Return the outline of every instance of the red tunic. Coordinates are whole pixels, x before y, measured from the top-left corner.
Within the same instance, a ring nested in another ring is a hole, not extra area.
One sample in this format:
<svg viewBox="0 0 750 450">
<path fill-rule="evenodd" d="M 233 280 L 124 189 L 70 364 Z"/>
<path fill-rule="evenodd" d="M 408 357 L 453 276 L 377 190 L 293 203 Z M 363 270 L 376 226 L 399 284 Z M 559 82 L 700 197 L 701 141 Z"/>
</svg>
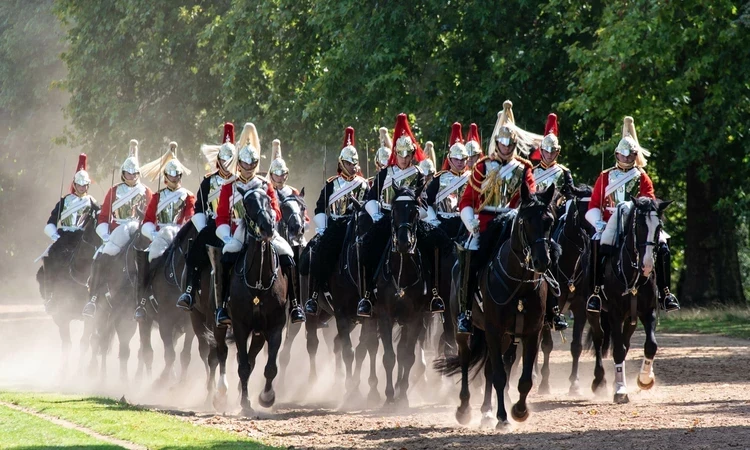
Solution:
<svg viewBox="0 0 750 450">
<path fill-rule="evenodd" d="M 111 216 L 111 208 L 113 201 L 112 197 L 119 184 L 116 184 L 110 188 L 107 192 L 98 217 L 97 224 L 107 223 L 109 220 L 109 232 L 111 232 L 120 225 L 115 221 L 113 216 Z M 146 204 L 150 203 L 153 193 L 146 185 L 144 197 L 145 195 Z"/>
<path fill-rule="evenodd" d="M 183 209 L 178 216 L 174 223 L 176 225 L 182 226 L 194 216 L 195 196 L 188 191 L 188 194 L 184 200 L 185 204 Z M 143 223 L 152 223 L 156 226 L 156 230 L 159 230 L 159 226 L 157 221 L 156 214 L 160 197 L 160 192 L 153 194 L 147 208 L 143 221 Z"/>
<path fill-rule="evenodd" d="M 589 210 L 594 209 L 601 209 L 604 222 L 608 221 L 612 213 L 606 208 L 611 208 L 616 206 L 611 197 L 606 197 L 605 193 L 609 182 L 609 172 L 616 168 L 611 168 L 602 172 L 597 179 L 593 189 L 591 199 L 589 203 Z M 642 197 L 655 198 L 655 195 L 652 181 L 645 171 L 641 170 L 641 174 L 639 182 L 639 190 L 638 197 Z"/>
<path fill-rule="evenodd" d="M 459 211 L 468 206 L 474 208 L 475 213 L 485 200 L 484 195 L 480 191 L 486 176 L 486 162 L 490 159 L 486 157 L 479 160 L 474 166 L 470 180 L 459 202 Z M 531 193 L 536 192 L 536 186 L 533 174 L 533 165 L 527 160 L 517 156 L 513 158 L 522 163 L 523 167 L 523 181 L 528 187 Z M 495 212 L 485 211 L 487 212 L 479 211 L 480 232 L 484 231 L 489 223 L 495 216 Z M 511 197 L 508 207 L 513 208 L 517 208 L 520 202 L 520 188 Z"/>
<path fill-rule="evenodd" d="M 236 223 L 231 219 L 243 219 L 243 218 L 233 217 L 233 213 L 234 209 L 231 201 L 235 188 L 235 183 L 240 183 L 240 187 L 243 185 L 237 180 L 231 183 L 224 184 L 221 189 L 217 208 L 216 227 L 223 225 L 230 225 L 232 233 L 236 228 Z M 281 214 L 275 190 L 270 182 L 261 178 L 267 194 L 270 200 L 270 204 L 275 214 L 275 221 L 278 222 L 281 218 Z"/>
</svg>

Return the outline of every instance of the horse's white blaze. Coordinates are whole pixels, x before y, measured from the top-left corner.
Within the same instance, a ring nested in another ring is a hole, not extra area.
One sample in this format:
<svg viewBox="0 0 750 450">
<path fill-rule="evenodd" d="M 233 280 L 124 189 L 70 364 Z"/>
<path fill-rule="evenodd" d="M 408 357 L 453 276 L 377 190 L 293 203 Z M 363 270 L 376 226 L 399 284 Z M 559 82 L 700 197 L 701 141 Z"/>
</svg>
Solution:
<svg viewBox="0 0 750 450">
<path fill-rule="evenodd" d="M 286 203 L 286 204 L 290 209 L 292 213 L 296 215 L 301 214 L 301 209 L 299 204 L 295 201 L 291 201 Z"/>
<path fill-rule="evenodd" d="M 228 384 L 226 374 L 224 374 L 219 376 L 219 378 L 217 382 L 217 391 L 221 394 L 223 395 L 227 393 L 228 389 Z"/>
<path fill-rule="evenodd" d="M 643 359 L 642 366 L 639 375 L 639 379 L 641 383 L 647 385 L 651 383 L 654 379 L 653 363 L 653 359 Z"/>
<path fill-rule="evenodd" d="M 627 394 L 627 386 L 625 378 L 625 364 L 623 360 L 623 363 L 615 364 L 615 394 Z"/>
<path fill-rule="evenodd" d="M 648 229 L 647 240 L 651 242 L 656 242 L 659 237 L 655 234 L 659 224 L 659 219 L 656 212 L 651 212 L 646 217 L 647 231 Z M 654 255 L 654 245 L 646 245 L 643 263 L 643 275 L 647 277 L 650 276 L 655 264 Z"/>
</svg>

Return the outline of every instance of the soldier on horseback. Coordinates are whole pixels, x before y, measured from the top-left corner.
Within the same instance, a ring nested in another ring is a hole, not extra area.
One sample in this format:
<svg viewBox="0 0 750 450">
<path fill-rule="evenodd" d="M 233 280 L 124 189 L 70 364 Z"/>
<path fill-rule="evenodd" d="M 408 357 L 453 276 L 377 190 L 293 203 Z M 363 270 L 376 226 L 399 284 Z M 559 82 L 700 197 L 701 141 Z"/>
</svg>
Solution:
<svg viewBox="0 0 750 450">
<path fill-rule="evenodd" d="M 470 174 L 467 170 L 466 162 L 469 156 L 466 147 L 463 142 L 461 123 L 455 122 L 452 127 L 449 150 L 442 167 L 442 171 L 438 172 L 432 181 L 427 185 L 426 192 L 427 214 L 425 220 L 436 226 L 440 225 L 440 218 L 459 217 L 458 204 L 466 187 Z"/>
<path fill-rule="evenodd" d="M 593 237 L 592 266 L 593 270 L 594 290 L 587 302 L 587 311 L 599 314 L 602 306 L 601 293 L 604 277 L 604 260 L 608 255 L 612 255 L 617 247 L 623 219 L 633 206 L 630 198 L 644 197 L 655 198 L 653 183 L 644 168 L 651 153 L 639 145 L 632 116 L 626 116 L 623 123 L 622 136 L 615 150 L 616 165 L 603 171 L 597 179 L 592 194 L 588 210 L 585 217 L 594 227 L 596 232 Z M 656 255 L 657 265 L 657 282 L 660 302 L 666 311 L 678 310 L 680 306 L 675 296 L 670 292 L 671 272 L 671 259 L 667 241 L 668 235 L 661 229 Z"/>
<path fill-rule="evenodd" d="M 371 186 L 379 172 L 384 168 L 388 166 L 388 162 L 390 159 L 392 151 L 392 140 L 388 133 L 388 129 L 382 126 L 379 130 L 379 138 L 380 146 L 377 151 L 375 157 L 375 164 L 377 171 L 376 175 L 368 179 L 368 182 Z"/>
<path fill-rule="evenodd" d="M 343 144 L 338 160 L 337 175 L 328 179 L 320 194 L 316 206 L 313 220 L 316 227 L 316 234 L 322 236 L 329 228 L 329 221 L 347 221 L 350 216 L 350 205 L 353 198 L 362 203 L 370 189 L 367 180 L 361 176 L 361 172 L 358 162 L 358 152 L 355 146 L 355 131 L 353 127 L 346 127 Z M 311 284 L 311 297 L 305 302 L 305 312 L 314 315 L 318 315 L 318 291 L 322 288 L 325 297 L 330 296 L 327 285 L 328 277 L 334 268 L 332 262 L 327 258 L 318 257 L 314 264 L 320 267 L 317 278 L 310 272 Z M 316 248 L 315 254 L 319 254 L 326 249 Z"/>
<path fill-rule="evenodd" d="M 517 208 L 520 202 L 520 187 L 525 183 L 533 194 L 536 188 L 531 163 L 517 154 L 519 150 L 527 154 L 543 137 L 523 130 L 515 125 L 511 102 L 506 100 L 498 117 L 491 139 L 488 157 L 480 159 L 475 165 L 468 183 L 459 204 L 461 218 L 470 235 L 464 249 L 459 247 L 459 271 L 464 288 L 459 289 L 458 299 L 459 309 L 457 334 L 470 334 L 472 330 L 471 321 L 471 307 L 473 296 L 477 288 L 477 270 L 471 270 L 471 253 L 479 249 L 479 237 L 496 214 L 507 208 Z"/>
<path fill-rule="evenodd" d="M 61 198 L 54 207 L 43 231 L 54 243 L 60 238 L 60 233 L 81 230 L 89 217 L 95 216 L 99 210 L 99 206 L 94 198 L 88 192 L 91 180 L 87 171 L 87 155 L 82 153 L 80 156 L 70 189 L 70 193 Z M 46 298 L 45 309 L 49 311 L 52 305 L 52 291 L 45 289 Z"/>
<path fill-rule="evenodd" d="M 138 141 L 131 139 L 128 157 L 121 166 L 121 182 L 111 187 L 106 194 L 98 219 L 96 231 L 102 240 L 103 245 L 97 253 L 92 268 L 92 274 L 89 283 L 91 297 L 89 301 L 84 307 L 82 314 L 87 317 L 93 317 L 95 313 L 101 274 L 116 269 L 112 264 L 116 256 L 127 245 L 138 230 L 141 221 L 145 214 L 146 207 L 152 198 L 152 191 L 140 181 L 140 167 L 138 159 Z"/>
<path fill-rule="evenodd" d="M 469 132 L 468 132 L 465 145 L 468 156 L 466 164 L 469 170 L 472 170 L 477 161 L 483 157 L 483 153 L 481 145 L 481 139 L 478 132 L 478 128 L 475 123 L 471 123 Z"/>
<path fill-rule="evenodd" d="M 532 152 L 538 162 L 534 167 L 533 172 L 534 179 L 538 190 L 545 190 L 553 184 L 561 188 L 561 192 L 567 192 L 567 188 L 573 186 L 573 179 L 569 169 L 557 161 L 561 148 L 558 138 L 558 126 L 556 113 L 549 113 L 545 127 L 544 137 L 539 147 Z M 561 331 L 568 328 L 567 322 L 559 310 L 556 297 L 550 296 L 547 303 L 548 316 L 551 317 L 555 330 Z"/>
<path fill-rule="evenodd" d="M 153 181 L 163 178 L 166 186 L 157 192 L 151 199 L 148 205 L 141 229 L 142 235 L 149 239 L 151 243 L 147 250 L 136 250 L 137 284 L 137 305 L 134 316 L 136 321 L 141 322 L 146 318 L 146 292 L 148 288 L 149 268 L 149 263 L 163 254 L 174 239 L 181 227 L 190 220 L 194 213 L 195 195 L 181 185 L 183 173 L 189 175 L 190 171 L 180 162 L 176 155 L 177 142 L 170 142 L 168 151 L 161 157 L 145 165 L 141 169 L 142 176 Z M 155 305 L 155 300 L 152 294 L 149 298 Z"/>
<path fill-rule="evenodd" d="M 216 214 L 221 188 L 224 184 L 231 183 L 235 180 L 234 173 L 236 169 L 237 153 L 235 145 L 234 125 L 230 123 L 224 123 L 221 145 L 202 145 L 201 150 L 208 161 L 209 166 L 215 167 L 215 171 L 205 176 L 200 184 L 194 210 L 191 220 L 198 233 L 186 256 L 186 266 L 187 282 L 186 289 L 177 301 L 176 306 L 187 311 L 193 310 L 194 302 L 194 291 L 200 287 L 201 273 L 204 269 L 210 266 L 206 245 L 220 247 L 224 244 L 216 235 Z"/>
<path fill-rule="evenodd" d="M 434 149 L 434 145 L 432 141 L 426 141 L 424 151 L 426 157 L 423 161 L 419 163 L 419 167 L 425 177 L 424 185 L 427 186 L 430 184 L 437 172 L 436 167 L 436 157 Z M 422 192 L 422 198 L 426 200 L 426 192 Z"/>
<path fill-rule="evenodd" d="M 269 197 L 275 222 L 279 222 L 281 215 L 275 191 L 270 181 L 256 174 L 260 157 L 260 141 L 254 124 L 246 123 L 241 134 L 238 144 L 240 148 L 238 155 L 238 175 L 234 182 L 224 184 L 220 191 L 216 222 L 216 236 L 224 242 L 222 262 L 214 268 L 216 279 L 216 296 L 222 300 L 221 305 L 217 310 L 217 324 L 228 325 L 232 322 L 226 310 L 229 300 L 229 292 L 232 269 L 244 244 L 246 227 L 243 197 L 239 190 L 245 191 L 264 190 Z M 296 296 L 296 277 L 292 247 L 275 231 L 272 244 L 279 257 L 279 261 L 288 282 L 287 294 L 290 298 L 289 305 L 292 323 L 305 322 L 305 316 Z"/>
<path fill-rule="evenodd" d="M 411 131 L 406 114 L 398 115 L 394 133 L 395 140 L 387 166 L 380 170 L 373 181 L 372 188 L 367 194 L 365 208 L 374 222 L 378 222 L 384 217 L 384 213 L 390 213 L 391 203 L 395 200 L 393 187 L 409 187 L 416 191 L 421 191 L 424 186 L 424 175 L 418 165 L 425 157 L 422 149 Z M 371 289 L 367 289 L 364 297 L 358 303 L 357 315 L 363 317 L 371 317 L 372 313 Z M 371 277 L 374 267 L 369 267 L 368 279 Z"/>
</svg>

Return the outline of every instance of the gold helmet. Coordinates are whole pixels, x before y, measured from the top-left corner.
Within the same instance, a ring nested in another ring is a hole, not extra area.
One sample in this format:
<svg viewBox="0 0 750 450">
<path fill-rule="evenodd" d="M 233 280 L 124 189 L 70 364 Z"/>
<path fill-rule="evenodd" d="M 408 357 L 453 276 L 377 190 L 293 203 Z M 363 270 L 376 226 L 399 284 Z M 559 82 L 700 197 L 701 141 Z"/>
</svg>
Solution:
<svg viewBox="0 0 750 450">
<path fill-rule="evenodd" d="M 355 132 L 354 128 L 350 126 L 345 129 L 345 134 L 343 144 L 339 157 L 339 161 L 346 161 L 356 165 L 358 164 L 358 152 L 355 146 Z"/>
<path fill-rule="evenodd" d="M 124 172 L 127 172 L 131 174 L 135 174 L 140 173 L 140 167 L 138 159 L 138 140 L 132 139 L 129 144 L 129 152 L 128 156 L 121 166 L 121 170 Z"/>
<path fill-rule="evenodd" d="M 636 157 L 634 165 L 637 167 L 645 167 L 647 163 L 646 157 L 652 155 L 649 151 L 641 147 L 638 140 L 634 124 L 634 119 L 630 116 L 626 116 L 623 121 L 622 136 L 614 152 L 628 157 L 632 152 L 636 153 Z"/>
<path fill-rule="evenodd" d="M 269 173 L 278 176 L 282 176 L 288 174 L 289 170 L 283 158 L 281 153 L 280 140 L 275 138 L 272 143 L 272 161 L 269 168 Z"/>
<path fill-rule="evenodd" d="M 419 167 L 425 175 L 433 175 L 436 171 L 436 166 L 435 162 L 436 158 L 434 149 L 434 145 L 432 141 L 426 141 L 424 150 L 427 157 L 419 163 Z"/>
<path fill-rule="evenodd" d="M 238 157 L 239 161 L 249 164 L 254 164 L 258 162 L 260 158 L 260 151 L 261 151 L 259 139 L 256 127 L 253 123 L 246 123 L 243 128 L 243 130 L 237 143 L 239 150 Z"/>
<path fill-rule="evenodd" d="M 391 155 L 392 149 L 392 141 L 390 136 L 389 136 L 387 128 L 381 127 L 379 130 L 379 134 L 380 146 L 377 151 L 375 161 L 377 166 L 381 168 L 387 166 Z"/>
<path fill-rule="evenodd" d="M 538 147 L 544 136 L 529 132 L 518 127 L 515 123 L 512 107 L 512 101 L 506 100 L 503 104 L 503 110 L 498 113 L 498 118 L 493 131 L 488 154 L 491 155 L 496 151 L 498 143 L 507 146 L 516 143 L 516 149 L 524 155 L 528 155 L 531 149 Z"/>
<path fill-rule="evenodd" d="M 184 166 L 179 160 L 176 155 L 176 152 L 178 145 L 175 141 L 169 143 L 169 148 L 162 156 L 146 164 L 141 167 L 141 174 L 146 178 L 152 181 L 156 181 L 161 174 L 172 176 L 178 176 L 184 174 L 190 175 L 191 171 Z"/>
</svg>

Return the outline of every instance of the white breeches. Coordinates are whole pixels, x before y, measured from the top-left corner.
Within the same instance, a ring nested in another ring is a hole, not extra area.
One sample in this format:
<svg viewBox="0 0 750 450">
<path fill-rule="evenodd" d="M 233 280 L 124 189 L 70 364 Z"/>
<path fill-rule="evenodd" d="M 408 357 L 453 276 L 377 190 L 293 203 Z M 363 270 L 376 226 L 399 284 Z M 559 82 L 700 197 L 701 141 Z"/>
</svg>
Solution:
<svg viewBox="0 0 750 450">
<path fill-rule="evenodd" d="M 149 256 L 149 263 L 163 254 L 174 239 L 180 228 L 178 225 L 167 225 L 160 228 L 158 232 L 153 235 L 154 237 L 152 243 L 148 246 Z"/>
<path fill-rule="evenodd" d="M 102 253 L 113 256 L 117 255 L 130 241 L 132 237 L 137 231 L 139 227 L 139 223 L 136 221 L 131 221 L 119 225 L 119 226 L 112 231 L 109 241 L 103 247 Z"/>
<path fill-rule="evenodd" d="M 236 253 L 241 250 L 245 240 L 245 227 L 243 222 L 238 225 L 233 235 L 233 240 L 224 246 L 223 251 L 225 253 Z M 287 241 L 280 236 L 275 229 L 271 242 L 279 255 L 293 256 L 293 250 Z"/>
</svg>

